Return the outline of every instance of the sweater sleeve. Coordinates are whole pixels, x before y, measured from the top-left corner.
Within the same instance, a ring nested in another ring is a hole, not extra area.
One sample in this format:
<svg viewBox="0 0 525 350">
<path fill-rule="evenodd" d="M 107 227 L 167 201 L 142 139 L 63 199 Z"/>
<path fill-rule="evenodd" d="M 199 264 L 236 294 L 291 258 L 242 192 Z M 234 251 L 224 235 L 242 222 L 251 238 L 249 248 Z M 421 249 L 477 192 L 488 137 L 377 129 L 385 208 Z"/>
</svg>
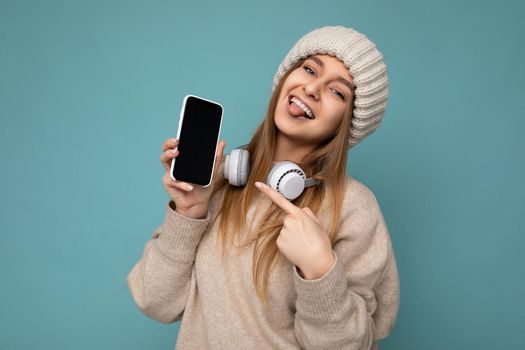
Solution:
<svg viewBox="0 0 525 350">
<path fill-rule="evenodd" d="M 370 192 L 366 192 L 365 200 L 343 217 L 337 239 L 332 248 L 335 259 L 332 268 L 316 280 L 305 280 L 299 275 L 297 267 L 293 266 L 294 283 L 297 294 L 295 321 L 294 325 L 297 341 L 305 349 L 377 349 L 379 339 L 385 338 L 393 330 L 400 301 L 398 272 L 390 237 L 381 211 L 374 195 Z"/>
<path fill-rule="evenodd" d="M 193 276 L 193 268 L 197 247 L 203 234 L 206 230 L 210 220 L 210 214 L 209 209 L 204 218 L 200 219 L 189 218 L 178 213 L 174 210 L 175 205 L 171 200 L 167 205 L 163 223 L 155 229 L 151 238 L 145 244 L 143 255 L 130 271 L 127 277 L 128 286 L 132 296 L 139 309 L 147 316 L 162 323 L 170 323 L 180 320 L 184 311 Z"/>
</svg>

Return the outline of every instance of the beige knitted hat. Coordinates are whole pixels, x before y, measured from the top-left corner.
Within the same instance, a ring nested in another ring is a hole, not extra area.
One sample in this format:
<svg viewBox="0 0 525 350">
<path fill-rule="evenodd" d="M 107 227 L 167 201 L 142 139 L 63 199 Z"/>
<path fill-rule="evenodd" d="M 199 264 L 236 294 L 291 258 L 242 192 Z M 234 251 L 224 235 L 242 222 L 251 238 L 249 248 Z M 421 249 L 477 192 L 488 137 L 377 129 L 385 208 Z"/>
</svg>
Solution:
<svg viewBox="0 0 525 350">
<path fill-rule="evenodd" d="M 355 93 L 355 100 L 350 129 L 349 148 L 361 141 L 379 127 L 386 107 L 389 90 L 389 85 L 386 66 L 383 60 L 383 56 L 372 42 L 363 34 L 353 29 L 338 25 L 340 26 L 327 26 L 316 29 L 304 35 L 289 51 L 280 65 L 273 79 L 272 93 L 281 79 L 294 63 L 308 56 L 315 54 L 329 54 L 341 60 L 349 70 L 356 88 Z"/>
</svg>

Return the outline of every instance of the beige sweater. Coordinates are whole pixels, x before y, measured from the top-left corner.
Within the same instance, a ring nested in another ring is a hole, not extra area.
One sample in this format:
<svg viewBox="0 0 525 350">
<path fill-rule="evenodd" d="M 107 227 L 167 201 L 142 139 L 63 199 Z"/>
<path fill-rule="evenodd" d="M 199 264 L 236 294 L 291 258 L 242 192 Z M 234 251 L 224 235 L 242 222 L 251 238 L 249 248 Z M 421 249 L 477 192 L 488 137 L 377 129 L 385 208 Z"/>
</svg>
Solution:
<svg viewBox="0 0 525 350">
<path fill-rule="evenodd" d="M 174 202 L 167 203 L 164 221 L 145 244 L 143 255 L 126 277 L 132 297 L 143 314 L 162 323 L 171 323 L 182 319 L 176 345 L 176 350 L 197 349 L 378 349 L 379 339 L 385 338 L 394 328 L 400 301 L 400 291 L 397 265 L 389 233 L 375 195 L 364 184 L 347 175 L 347 185 L 341 219 L 341 227 L 333 247 L 336 262 L 325 275 L 315 280 L 304 280 L 298 273 L 295 266 L 283 257 L 284 265 L 277 264 L 270 277 L 268 294 L 269 302 L 265 307 L 256 296 L 252 280 L 252 265 L 253 243 L 247 248 L 229 247 L 230 258 L 221 263 L 220 248 L 217 232 L 219 219 L 211 225 L 222 199 L 223 190 L 212 197 L 205 219 L 194 219 L 183 216 L 174 211 Z M 255 206 L 272 204 L 268 198 L 260 192 L 249 210 L 247 222 L 257 225 L 261 210 Z M 318 215 L 322 223 L 329 223 L 331 214 L 326 210 L 325 201 Z M 245 236 L 250 230 L 242 232 Z"/>
</svg>

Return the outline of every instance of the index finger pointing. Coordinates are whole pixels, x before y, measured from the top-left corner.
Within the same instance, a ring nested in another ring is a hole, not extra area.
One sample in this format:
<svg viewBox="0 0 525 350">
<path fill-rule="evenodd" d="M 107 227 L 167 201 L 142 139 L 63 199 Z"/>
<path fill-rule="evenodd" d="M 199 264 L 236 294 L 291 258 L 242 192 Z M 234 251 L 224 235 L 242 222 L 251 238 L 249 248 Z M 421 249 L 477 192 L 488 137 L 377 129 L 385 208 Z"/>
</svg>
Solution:
<svg viewBox="0 0 525 350">
<path fill-rule="evenodd" d="M 256 182 L 255 184 L 258 189 L 264 194 L 268 197 L 277 205 L 284 210 L 287 214 L 291 214 L 296 215 L 302 210 L 296 206 L 280 193 L 272 188 L 261 182 Z"/>
</svg>

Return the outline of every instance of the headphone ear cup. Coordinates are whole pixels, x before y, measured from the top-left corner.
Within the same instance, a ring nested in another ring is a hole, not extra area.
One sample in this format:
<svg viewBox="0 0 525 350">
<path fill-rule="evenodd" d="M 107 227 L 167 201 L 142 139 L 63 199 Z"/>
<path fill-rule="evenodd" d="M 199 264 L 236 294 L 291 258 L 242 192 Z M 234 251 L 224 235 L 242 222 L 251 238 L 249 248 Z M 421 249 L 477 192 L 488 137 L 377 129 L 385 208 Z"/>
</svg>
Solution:
<svg viewBox="0 0 525 350">
<path fill-rule="evenodd" d="M 248 150 L 237 148 L 232 150 L 230 154 L 226 156 L 225 163 L 224 175 L 226 179 L 228 179 L 230 184 L 236 186 L 242 186 L 246 184 L 249 173 L 250 159 Z"/>
<path fill-rule="evenodd" d="M 240 158 L 238 166 L 239 174 L 239 181 L 241 185 L 245 185 L 247 182 L 249 176 L 250 166 L 250 156 L 248 151 L 244 149 L 240 149 Z"/>
<path fill-rule="evenodd" d="M 270 187 L 279 192 L 289 200 L 293 200 L 301 195 L 305 187 L 305 173 L 298 165 L 290 161 L 284 161 L 276 164 L 271 170 L 267 179 L 267 183 Z"/>
</svg>

